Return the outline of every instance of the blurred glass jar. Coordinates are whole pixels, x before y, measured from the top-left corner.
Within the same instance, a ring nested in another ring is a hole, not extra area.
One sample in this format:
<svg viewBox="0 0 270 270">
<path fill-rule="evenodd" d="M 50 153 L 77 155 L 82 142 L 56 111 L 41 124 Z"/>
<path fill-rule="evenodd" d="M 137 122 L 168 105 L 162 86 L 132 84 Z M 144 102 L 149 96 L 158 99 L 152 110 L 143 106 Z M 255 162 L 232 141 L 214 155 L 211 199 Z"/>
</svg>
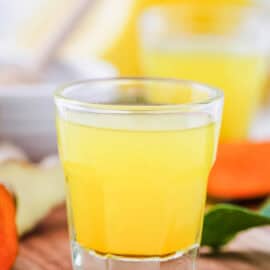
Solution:
<svg viewBox="0 0 270 270">
<path fill-rule="evenodd" d="M 268 33 L 270 25 L 269 11 L 253 7 L 245 7 L 226 5 L 163 5 L 165 6 L 154 7 L 148 10 L 143 14 L 139 25 L 141 49 L 141 68 L 145 76 L 174 77 L 202 82 L 223 89 L 225 96 L 225 103 L 223 121 L 221 132 L 221 141 L 243 140 L 247 138 L 251 121 L 260 103 L 269 72 L 269 63 L 270 37 Z M 157 103 L 159 97 L 157 92 L 153 97 Z M 173 99 L 177 102 L 178 97 L 174 95 Z"/>
</svg>

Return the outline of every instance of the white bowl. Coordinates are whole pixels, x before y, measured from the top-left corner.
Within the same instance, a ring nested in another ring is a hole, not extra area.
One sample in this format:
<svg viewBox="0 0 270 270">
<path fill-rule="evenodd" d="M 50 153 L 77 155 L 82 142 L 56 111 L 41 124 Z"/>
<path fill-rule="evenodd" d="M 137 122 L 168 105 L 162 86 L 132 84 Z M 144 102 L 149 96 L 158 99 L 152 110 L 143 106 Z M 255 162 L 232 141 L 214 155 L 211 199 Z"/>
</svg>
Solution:
<svg viewBox="0 0 270 270">
<path fill-rule="evenodd" d="M 92 62 L 80 62 L 66 64 L 58 64 L 51 69 L 46 76 L 45 81 L 50 81 L 50 83 L 43 83 L 32 85 L 10 86 L 0 86 L 0 140 L 8 141 L 16 144 L 24 149 L 31 159 L 38 160 L 47 155 L 57 153 L 56 138 L 53 93 L 58 86 L 71 81 L 92 78 L 112 77 L 117 75 L 116 69 L 109 64 L 100 61 Z"/>
</svg>

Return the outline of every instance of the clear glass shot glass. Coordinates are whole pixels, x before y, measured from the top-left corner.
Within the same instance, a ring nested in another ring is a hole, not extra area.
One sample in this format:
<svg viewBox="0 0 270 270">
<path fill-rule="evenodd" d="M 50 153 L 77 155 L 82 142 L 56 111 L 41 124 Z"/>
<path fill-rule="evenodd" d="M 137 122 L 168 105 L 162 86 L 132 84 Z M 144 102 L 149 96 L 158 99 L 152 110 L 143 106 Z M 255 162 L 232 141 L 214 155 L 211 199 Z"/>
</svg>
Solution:
<svg viewBox="0 0 270 270">
<path fill-rule="evenodd" d="M 197 3 L 193 4 L 163 5 L 150 8 L 143 13 L 139 21 L 140 59 L 141 68 L 143 76 L 153 76 L 193 80 L 211 85 L 220 89 L 224 92 L 225 99 L 223 121 L 221 131 L 221 141 L 235 141 L 247 139 L 253 117 L 261 102 L 266 83 L 268 79 L 269 67 L 270 35 L 269 36 L 270 20 L 269 11 L 256 7 L 248 7 L 233 5 L 229 5 Z"/>
<path fill-rule="evenodd" d="M 196 255 L 200 242 L 203 220 L 208 175 L 214 162 L 223 104 L 223 95 L 221 91 L 193 82 L 180 80 L 145 78 L 116 78 L 84 81 L 68 85 L 57 91 L 55 95 L 59 151 L 66 179 L 67 203 L 73 264 L 74 270 L 127 270 L 194 269 Z M 169 102 L 176 92 L 181 99 L 177 104 Z"/>
</svg>

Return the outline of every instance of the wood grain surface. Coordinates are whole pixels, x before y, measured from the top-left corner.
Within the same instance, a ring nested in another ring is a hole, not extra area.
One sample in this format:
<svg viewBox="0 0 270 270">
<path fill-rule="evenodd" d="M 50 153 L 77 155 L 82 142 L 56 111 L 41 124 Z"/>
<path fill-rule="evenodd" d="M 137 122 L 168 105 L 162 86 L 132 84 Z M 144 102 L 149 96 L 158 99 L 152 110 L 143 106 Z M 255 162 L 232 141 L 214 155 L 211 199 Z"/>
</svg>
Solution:
<svg viewBox="0 0 270 270">
<path fill-rule="evenodd" d="M 13 270 L 71 270 L 70 254 L 67 229 L 65 210 L 63 206 L 54 210 L 37 228 L 34 232 L 26 236 L 22 239 L 18 258 Z M 241 234 L 220 254 L 209 254 L 206 250 L 202 250 L 199 261 L 198 270 L 270 270 L 270 227 L 264 227 L 262 228 L 254 229 Z"/>
</svg>

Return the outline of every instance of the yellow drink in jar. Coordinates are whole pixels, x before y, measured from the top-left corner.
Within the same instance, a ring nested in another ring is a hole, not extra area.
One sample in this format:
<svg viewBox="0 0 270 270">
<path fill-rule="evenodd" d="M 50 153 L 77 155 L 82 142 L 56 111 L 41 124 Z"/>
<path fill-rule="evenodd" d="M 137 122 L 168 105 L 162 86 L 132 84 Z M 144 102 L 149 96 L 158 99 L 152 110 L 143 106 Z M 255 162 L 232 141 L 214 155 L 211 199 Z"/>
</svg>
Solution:
<svg viewBox="0 0 270 270">
<path fill-rule="evenodd" d="M 221 131 L 221 141 L 240 140 L 247 137 L 251 121 L 255 111 L 260 103 L 262 93 L 266 82 L 268 71 L 267 57 L 262 53 L 254 51 L 228 51 L 218 48 L 210 50 L 189 49 L 187 48 L 183 49 L 179 48 L 170 50 L 160 49 L 143 49 L 141 57 L 141 67 L 144 75 L 151 76 L 183 78 L 202 82 L 218 88 L 224 91 L 225 99 L 223 121 Z M 157 94 L 153 99 L 159 99 Z M 175 97 L 175 104 L 179 101 Z"/>
</svg>

